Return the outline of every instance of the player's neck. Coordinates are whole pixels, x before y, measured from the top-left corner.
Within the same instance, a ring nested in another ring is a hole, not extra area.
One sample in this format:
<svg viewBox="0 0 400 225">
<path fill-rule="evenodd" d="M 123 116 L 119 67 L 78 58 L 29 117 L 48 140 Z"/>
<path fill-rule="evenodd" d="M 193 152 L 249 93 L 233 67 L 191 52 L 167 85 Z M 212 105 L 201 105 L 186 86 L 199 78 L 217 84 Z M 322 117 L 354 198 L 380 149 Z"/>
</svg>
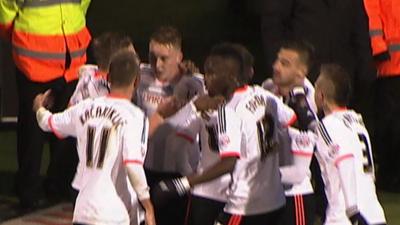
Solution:
<svg viewBox="0 0 400 225">
<path fill-rule="evenodd" d="M 336 111 L 340 111 L 344 109 L 346 109 L 346 107 L 340 106 L 333 102 L 327 102 L 324 104 L 323 111 L 324 109 L 324 114 L 327 115 L 328 115 Z"/>
<path fill-rule="evenodd" d="M 130 100 L 132 97 L 133 92 L 132 88 L 128 87 L 124 88 L 111 88 L 110 91 L 109 95 L 111 96 L 115 96 L 120 98 L 124 98 Z"/>
</svg>

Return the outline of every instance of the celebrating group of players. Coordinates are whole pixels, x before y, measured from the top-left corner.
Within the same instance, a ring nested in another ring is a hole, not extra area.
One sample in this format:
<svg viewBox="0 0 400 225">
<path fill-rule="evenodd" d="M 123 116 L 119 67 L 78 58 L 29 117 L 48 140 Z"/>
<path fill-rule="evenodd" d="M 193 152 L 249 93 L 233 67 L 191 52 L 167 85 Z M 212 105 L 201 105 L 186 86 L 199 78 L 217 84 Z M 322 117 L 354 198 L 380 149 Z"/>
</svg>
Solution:
<svg viewBox="0 0 400 225">
<path fill-rule="evenodd" d="M 59 137 L 76 136 L 79 164 L 72 186 L 79 192 L 75 204 L 73 224 L 140 224 L 143 218 L 146 224 L 177 225 L 183 224 L 198 225 L 255 225 L 259 224 L 308 225 L 314 224 L 315 206 L 310 169 L 311 157 L 316 154 L 324 182 L 328 205 L 324 224 L 331 225 L 361 224 L 386 225 L 384 213 L 376 195 L 374 181 L 374 167 L 369 137 L 360 115 L 346 107 L 351 91 L 348 74 L 339 66 L 332 64 L 322 65 L 320 75 L 314 87 L 306 78 L 311 61 L 312 50 L 305 43 L 287 42 L 280 47 L 273 69 L 274 75 L 260 86 L 249 84 L 254 72 L 252 55 L 244 46 L 233 43 L 222 43 L 214 46 L 205 60 L 203 76 L 190 61 L 183 61 L 180 33 L 173 27 L 161 27 L 151 35 L 149 46 L 149 64 L 141 63 L 129 38 L 116 33 L 106 33 L 95 39 L 93 43 L 97 65 L 85 65 L 79 70 L 80 79 L 67 110 L 54 115 L 46 109 L 52 91 L 38 95 L 34 101 L 38 124 L 44 131 L 51 131 Z"/>
</svg>

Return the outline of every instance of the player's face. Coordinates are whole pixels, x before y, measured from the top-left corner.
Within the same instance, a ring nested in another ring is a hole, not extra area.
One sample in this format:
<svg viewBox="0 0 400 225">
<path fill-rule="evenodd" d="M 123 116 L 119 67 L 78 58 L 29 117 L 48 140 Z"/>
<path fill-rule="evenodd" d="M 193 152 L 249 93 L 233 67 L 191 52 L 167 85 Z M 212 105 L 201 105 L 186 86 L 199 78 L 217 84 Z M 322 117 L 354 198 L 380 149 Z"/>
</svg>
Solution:
<svg viewBox="0 0 400 225">
<path fill-rule="evenodd" d="M 174 79 L 179 73 L 179 65 L 182 59 L 182 54 L 180 50 L 171 45 L 165 45 L 154 41 L 150 41 L 149 50 L 149 61 L 152 67 L 155 71 L 156 77 L 161 81 L 170 81 Z"/>
<path fill-rule="evenodd" d="M 299 76 L 301 71 L 300 68 L 300 61 L 299 56 L 295 51 L 286 49 L 281 49 L 278 53 L 277 58 L 274 63 L 273 66 L 273 80 L 276 85 L 283 87 L 291 86 L 296 85 L 296 80 Z"/>
<path fill-rule="evenodd" d="M 226 90 L 228 85 L 228 83 L 225 77 L 223 76 L 218 76 L 217 74 L 213 73 L 205 73 L 204 78 L 206 88 L 209 96 L 212 97 L 225 94 L 224 93 L 224 90 Z"/>
</svg>

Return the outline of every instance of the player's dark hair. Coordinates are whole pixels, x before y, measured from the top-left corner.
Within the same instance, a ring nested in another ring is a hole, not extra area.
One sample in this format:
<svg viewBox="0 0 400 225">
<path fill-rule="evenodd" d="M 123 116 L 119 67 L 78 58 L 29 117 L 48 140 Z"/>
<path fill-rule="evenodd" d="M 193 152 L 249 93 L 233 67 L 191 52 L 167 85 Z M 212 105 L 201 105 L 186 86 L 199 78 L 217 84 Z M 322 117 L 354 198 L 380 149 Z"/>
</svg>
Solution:
<svg viewBox="0 0 400 225">
<path fill-rule="evenodd" d="M 131 51 L 123 51 L 113 57 L 110 66 L 108 78 L 110 83 L 112 87 L 125 87 L 129 86 L 138 75 L 139 73 L 139 67 L 136 54 Z"/>
<path fill-rule="evenodd" d="M 321 67 L 321 73 L 320 73 L 323 78 L 328 80 L 332 84 L 333 90 L 329 91 L 330 90 L 325 90 L 332 93 L 326 93 L 330 96 L 327 96 L 333 99 L 338 106 L 347 106 L 351 97 L 352 91 L 352 87 L 349 73 L 341 66 L 337 64 L 322 64 Z"/>
<path fill-rule="evenodd" d="M 287 41 L 282 42 L 281 49 L 286 49 L 291 50 L 296 52 L 299 56 L 300 61 L 309 69 L 312 67 L 314 54 L 314 47 L 309 43 L 305 41 L 301 41 L 287 40 Z"/>
<path fill-rule="evenodd" d="M 131 39 L 129 36 L 120 33 L 112 32 L 106 32 L 95 38 L 92 43 L 93 49 L 93 55 L 95 59 L 96 63 L 100 69 L 104 70 L 108 70 L 111 60 L 114 54 L 121 50 L 126 49 L 131 46 L 133 46 Z"/>
<path fill-rule="evenodd" d="M 253 72 L 254 64 L 254 57 L 248 49 L 244 46 L 240 44 L 234 43 L 233 42 L 233 47 L 235 47 L 236 48 L 238 52 L 240 52 L 243 64 L 243 72 L 246 79 L 245 78 L 245 83 L 248 83 L 252 79 L 254 71 Z"/>
<path fill-rule="evenodd" d="M 215 74 L 219 76 L 224 76 L 229 77 L 238 82 L 237 86 L 241 86 L 247 84 L 248 78 L 247 74 L 244 73 L 244 60 L 242 54 L 238 48 L 236 44 L 226 42 L 214 46 L 211 51 L 205 62 L 204 68 L 206 73 Z"/>
<path fill-rule="evenodd" d="M 178 29 L 172 26 L 161 26 L 155 31 L 154 31 L 150 37 L 150 40 L 165 45 L 171 45 L 177 49 L 181 50 L 182 44 L 182 36 Z"/>
</svg>

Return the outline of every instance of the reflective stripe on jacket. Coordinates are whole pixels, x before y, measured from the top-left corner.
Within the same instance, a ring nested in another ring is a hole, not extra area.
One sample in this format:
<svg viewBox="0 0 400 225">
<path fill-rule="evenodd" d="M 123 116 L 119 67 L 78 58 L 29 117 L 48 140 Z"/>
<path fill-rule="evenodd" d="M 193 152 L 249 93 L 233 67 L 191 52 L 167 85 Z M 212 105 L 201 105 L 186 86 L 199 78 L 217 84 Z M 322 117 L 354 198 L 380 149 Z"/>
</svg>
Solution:
<svg viewBox="0 0 400 225">
<path fill-rule="evenodd" d="M 0 0 L 0 33 L 7 38 L 11 32 L 11 39 L 13 51 L 13 57 L 17 66 L 30 80 L 38 82 L 46 82 L 64 76 L 67 81 L 77 79 L 77 69 L 86 62 L 86 50 L 91 38 L 90 34 L 86 27 L 85 14 L 91 0 Z M 70 64 L 65 62 L 70 60 Z"/>
<path fill-rule="evenodd" d="M 369 25 L 372 49 L 374 57 L 375 56 L 386 52 L 390 54 L 390 59 L 382 62 L 378 62 L 377 67 L 379 76 L 400 76 L 400 2 L 397 0 L 364 0 L 365 5 L 369 20 Z"/>
</svg>

